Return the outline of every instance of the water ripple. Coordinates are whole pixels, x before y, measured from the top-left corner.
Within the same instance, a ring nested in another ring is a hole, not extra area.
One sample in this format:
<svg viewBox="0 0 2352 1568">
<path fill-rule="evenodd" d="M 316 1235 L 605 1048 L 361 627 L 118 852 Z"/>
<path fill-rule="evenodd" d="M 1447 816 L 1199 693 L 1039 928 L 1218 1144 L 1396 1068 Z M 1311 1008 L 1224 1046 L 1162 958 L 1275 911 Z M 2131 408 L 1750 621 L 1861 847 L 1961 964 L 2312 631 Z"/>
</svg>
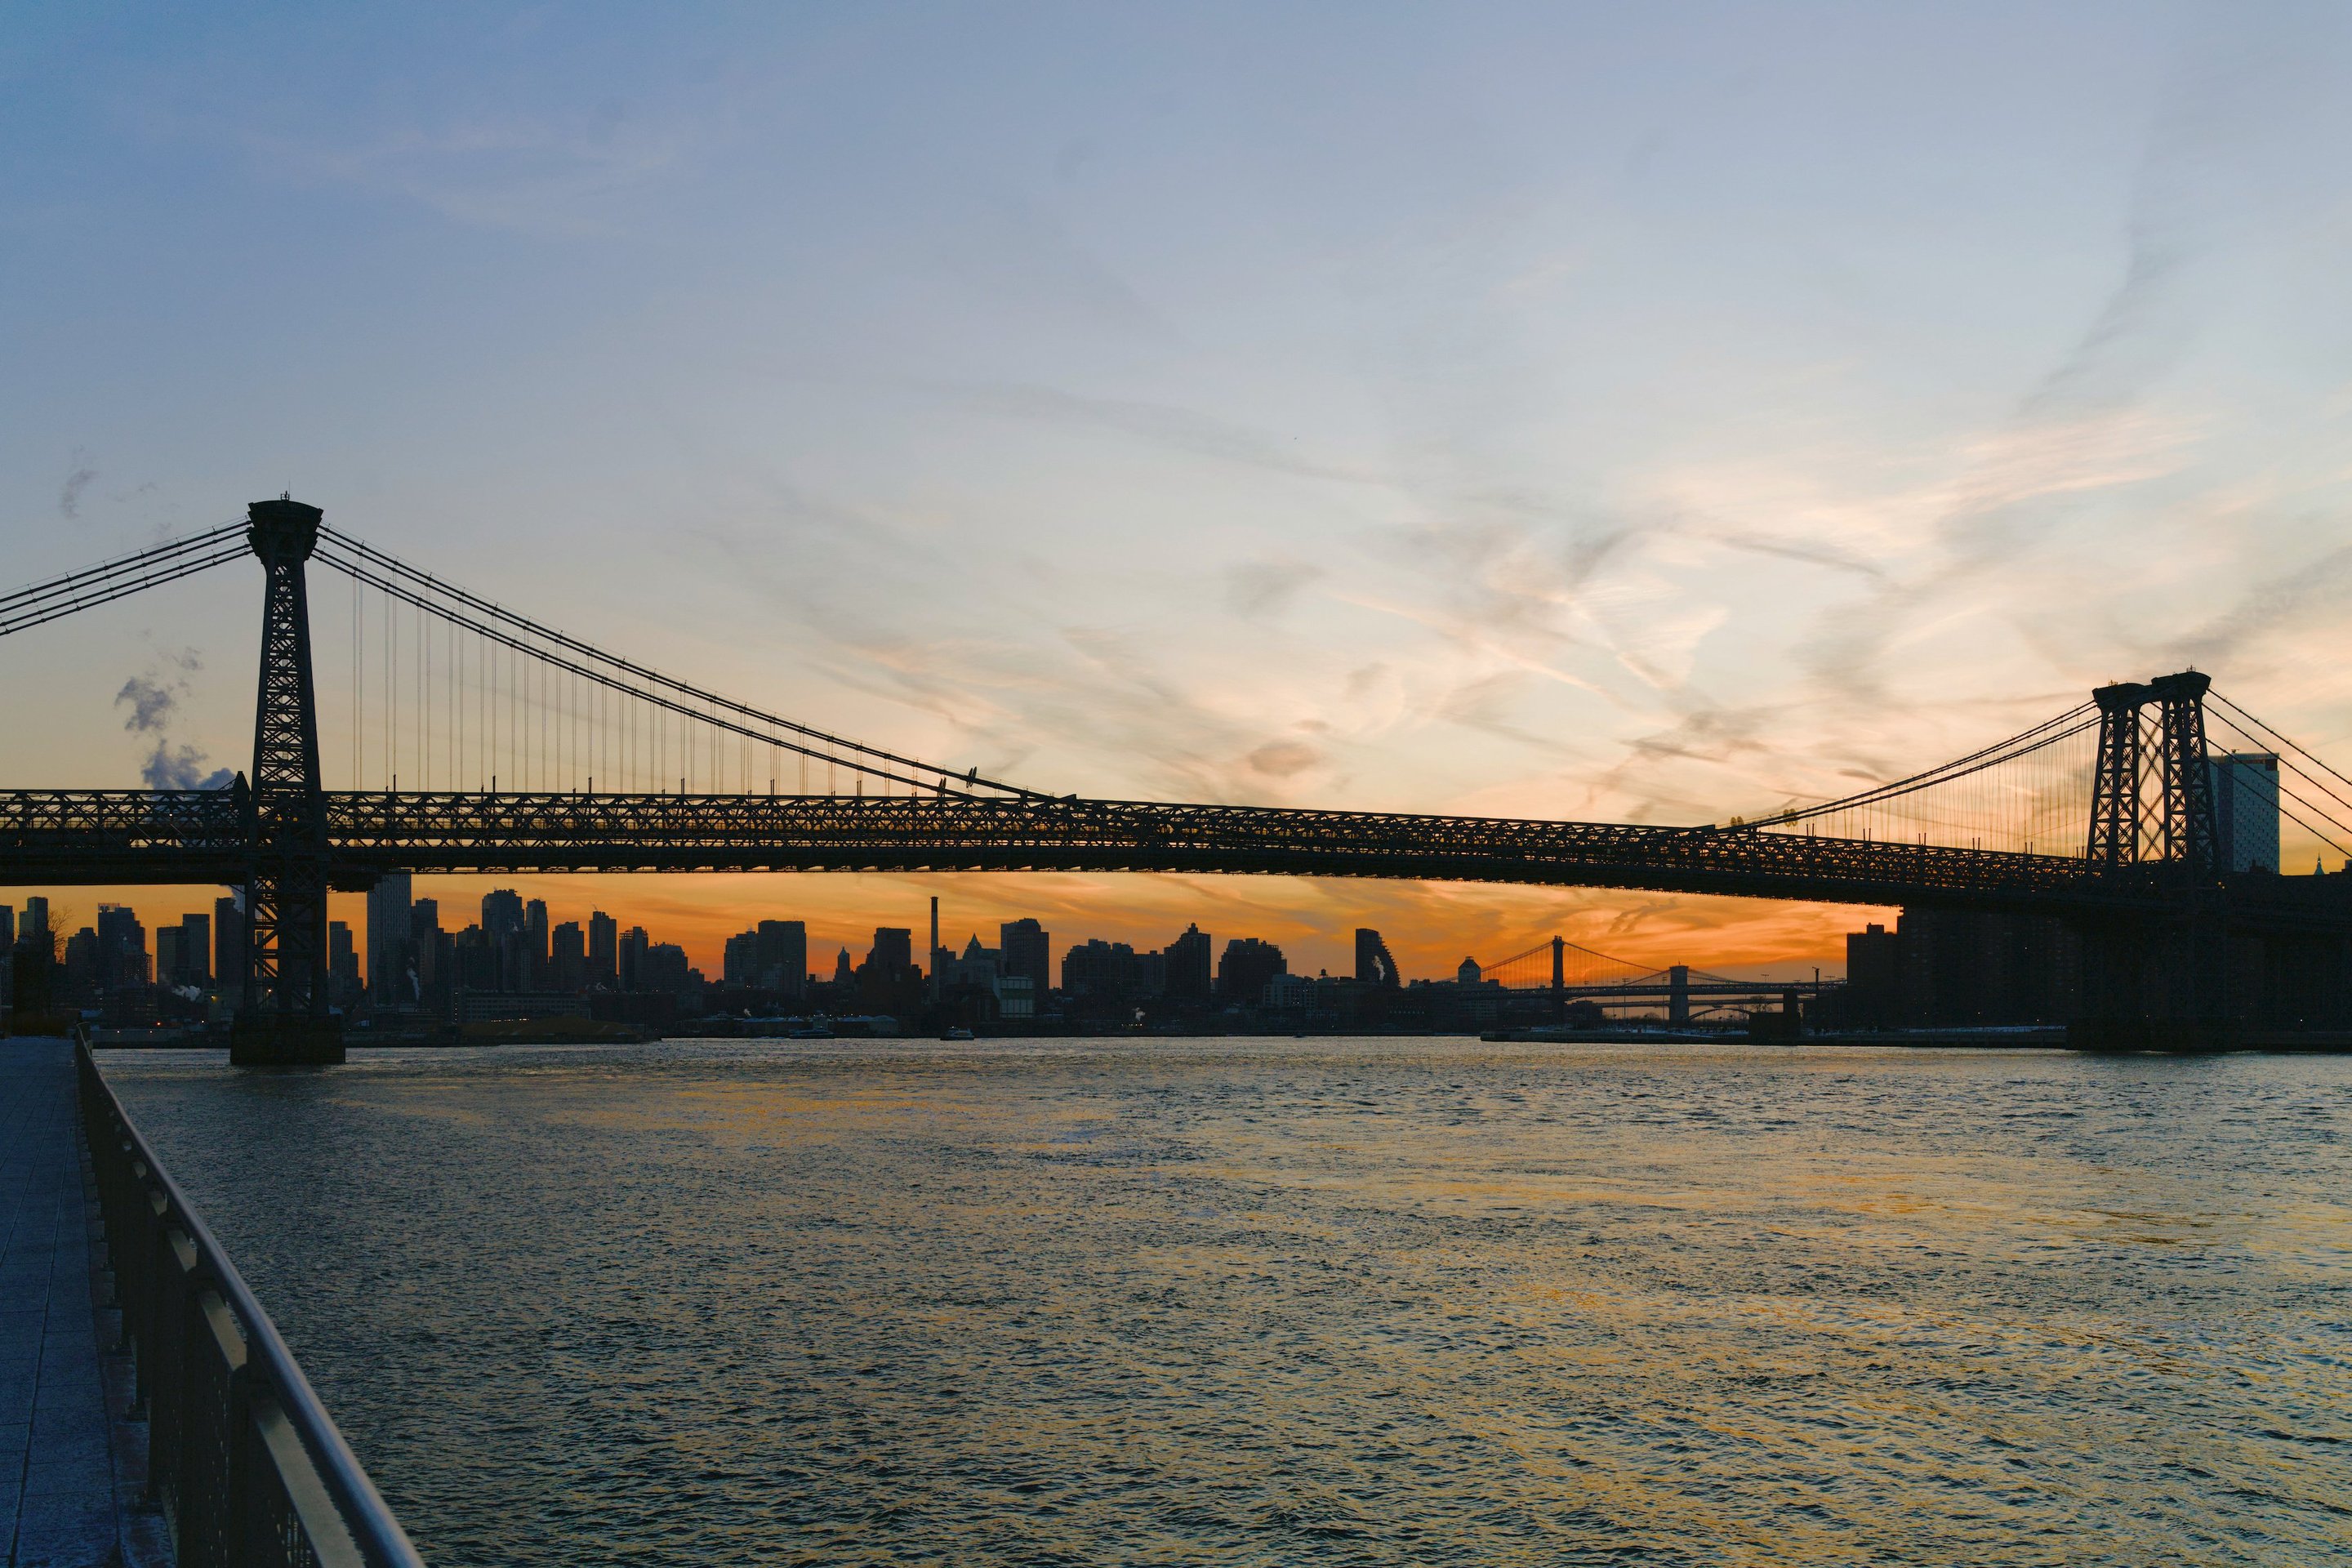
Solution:
<svg viewBox="0 0 2352 1568">
<path fill-rule="evenodd" d="M 2351 1061 L 2322 1058 L 2104 1060 L 2040 1053 L 1891 1053 L 1321 1041 L 988 1045 L 675 1043 L 655 1047 L 365 1053 L 334 1074 L 236 1074 L 210 1055 L 113 1054 L 106 1068 L 246 1270 L 430 1562 L 455 1563 L 2303 1563 L 2352 1553 Z"/>
</svg>

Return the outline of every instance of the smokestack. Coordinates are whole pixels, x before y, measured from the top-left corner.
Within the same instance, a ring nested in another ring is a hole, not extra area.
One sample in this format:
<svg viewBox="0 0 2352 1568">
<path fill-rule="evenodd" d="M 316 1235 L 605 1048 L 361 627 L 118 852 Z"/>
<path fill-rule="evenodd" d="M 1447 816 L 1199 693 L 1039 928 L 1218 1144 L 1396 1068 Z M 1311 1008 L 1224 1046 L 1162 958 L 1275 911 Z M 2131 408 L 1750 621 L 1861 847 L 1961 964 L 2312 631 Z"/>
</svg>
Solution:
<svg viewBox="0 0 2352 1568">
<path fill-rule="evenodd" d="M 928 964 L 929 972 L 929 993 L 932 1003 L 936 1005 L 940 999 L 940 979 L 939 972 L 940 935 L 938 896 L 932 895 L 929 900 L 930 927 L 929 935 L 930 943 Z"/>
</svg>

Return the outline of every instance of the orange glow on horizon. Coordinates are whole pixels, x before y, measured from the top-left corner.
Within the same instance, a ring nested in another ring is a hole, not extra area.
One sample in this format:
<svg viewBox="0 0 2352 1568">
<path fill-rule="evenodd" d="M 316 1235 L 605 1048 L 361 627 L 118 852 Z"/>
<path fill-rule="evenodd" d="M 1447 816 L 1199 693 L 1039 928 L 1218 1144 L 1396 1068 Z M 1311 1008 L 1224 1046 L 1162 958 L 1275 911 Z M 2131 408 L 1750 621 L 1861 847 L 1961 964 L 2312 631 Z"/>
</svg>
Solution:
<svg viewBox="0 0 2352 1568">
<path fill-rule="evenodd" d="M 929 897 L 940 898 L 942 943 L 959 951 L 971 935 L 993 947 L 1001 922 L 1035 917 L 1051 934 L 1055 965 L 1067 947 L 1095 937 L 1159 950 L 1192 922 L 1211 934 L 1219 952 L 1230 937 L 1258 936 L 1283 947 L 1293 973 L 1352 973 L 1354 928 L 1379 928 L 1408 978 L 1449 978 L 1465 955 L 1487 964 L 1559 935 L 1594 950 L 1654 968 L 1678 963 L 1712 970 L 1843 971 L 1843 934 L 1873 921 L 1891 923 L 1897 911 L 1852 906 L 1504 885 L 1145 874 L 981 873 L 906 874 L 705 873 L 697 874 L 417 877 L 412 896 L 439 900 L 443 928 L 454 931 L 478 921 L 481 896 L 498 887 L 548 902 L 551 922 L 586 921 L 593 910 L 686 949 L 690 963 L 716 982 L 725 939 L 765 918 L 805 921 L 812 970 L 828 975 L 840 947 L 862 962 L 877 926 L 909 928 L 919 955 L 927 942 Z M 0 900 L 20 909 L 28 895 L 44 893 L 77 927 L 91 923 L 100 902 L 131 904 L 150 931 L 188 911 L 208 913 L 225 888 L 82 888 L 0 889 Z M 331 894 L 331 918 L 349 923 L 364 961 L 364 895 Z"/>
</svg>

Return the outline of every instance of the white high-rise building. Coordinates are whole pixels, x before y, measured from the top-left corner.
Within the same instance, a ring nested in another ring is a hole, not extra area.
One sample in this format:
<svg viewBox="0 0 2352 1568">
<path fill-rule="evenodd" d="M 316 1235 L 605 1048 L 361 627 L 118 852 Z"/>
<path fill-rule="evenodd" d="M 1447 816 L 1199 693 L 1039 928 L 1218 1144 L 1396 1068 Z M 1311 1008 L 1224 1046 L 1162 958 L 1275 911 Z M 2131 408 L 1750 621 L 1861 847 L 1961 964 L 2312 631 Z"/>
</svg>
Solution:
<svg viewBox="0 0 2352 1568">
<path fill-rule="evenodd" d="M 2216 812 L 2219 858 L 2223 868 L 2236 872 L 2259 868 L 2275 871 L 2280 869 L 2280 798 L 2279 759 L 2274 752 L 2241 752 L 2211 755 L 2208 760 Z"/>
</svg>

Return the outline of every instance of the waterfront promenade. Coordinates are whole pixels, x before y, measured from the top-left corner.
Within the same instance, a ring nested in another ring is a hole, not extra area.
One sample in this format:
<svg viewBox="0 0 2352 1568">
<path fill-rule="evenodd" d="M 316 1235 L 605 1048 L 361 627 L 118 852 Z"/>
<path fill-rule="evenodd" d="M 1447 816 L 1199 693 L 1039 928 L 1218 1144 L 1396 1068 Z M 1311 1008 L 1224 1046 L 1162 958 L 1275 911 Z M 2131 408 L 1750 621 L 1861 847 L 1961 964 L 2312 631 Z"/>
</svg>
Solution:
<svg viewBox="0 0 2352 1568">
<path fill-rule="evenodd" d="M 109 1439 L 109 1418 L 92 1288 L 91 1203 L 80 1160 L 73 1047 L 59 1039 L 0 1039 L 0 1539 L 8 1568 L 80 1568 L 122 1561 L 128 1543 L 117 1499 L 122 1489 Z"/>
</svg>

